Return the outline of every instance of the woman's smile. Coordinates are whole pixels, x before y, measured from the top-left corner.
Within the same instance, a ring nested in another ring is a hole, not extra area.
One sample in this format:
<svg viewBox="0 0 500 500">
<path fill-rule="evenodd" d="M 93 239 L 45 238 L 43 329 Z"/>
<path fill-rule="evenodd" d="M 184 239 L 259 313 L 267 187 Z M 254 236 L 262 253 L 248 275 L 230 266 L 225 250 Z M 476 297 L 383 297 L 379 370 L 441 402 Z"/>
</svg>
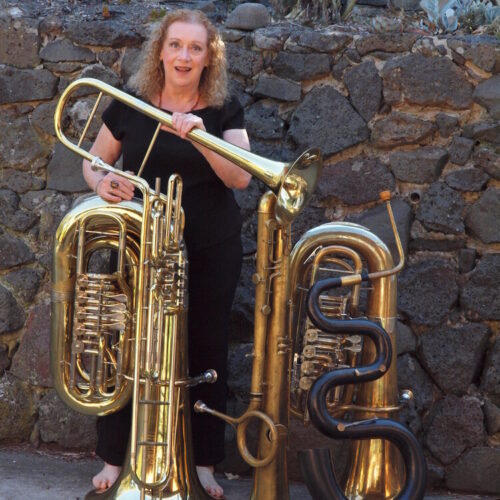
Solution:
<svg viewBox="0 0 500 500">
<path fill-rule="evenodd" d="M 163 63 L 167 83 L 184 85 L 189 84 L 194 86 L 198 86 L 203 70 L 208 64 L 209 60 L 208 53 L 208 34 L 205 27 L 199 23 L 179 22 L 174 22 L 169 26 L 160 56 Z"/>
</svg>

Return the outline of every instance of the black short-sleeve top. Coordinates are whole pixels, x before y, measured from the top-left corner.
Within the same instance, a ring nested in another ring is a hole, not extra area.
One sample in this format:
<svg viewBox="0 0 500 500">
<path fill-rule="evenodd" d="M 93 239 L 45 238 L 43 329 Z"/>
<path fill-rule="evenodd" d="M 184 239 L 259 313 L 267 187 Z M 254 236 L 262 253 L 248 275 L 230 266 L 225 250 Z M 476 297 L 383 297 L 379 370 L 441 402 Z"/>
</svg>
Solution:
<svg viewBox="0 0 500 500">
<path fill-rule="evenodd" d="M 182 139 L 167 131 L 161 130 L 145 166 L 142 176 L 153 188 L 157 177 L 161 178 L 162 193 L 166 191 L 169 176 L 175 172 L 183 178 L 182 205 L 186 215 L 184 235 L 189 253 L 215 244 L 241 231 L 241 219 L 240 212 L 232 191 L 219 179 L 203 156 L 189 141 Z M 104 122 L 115 138 L 122 142 L 123 168 L 134 172 L 138 171 L 157 125 L 156 121 L 114 99 L 102 116 Z M 232 97 L 220 108 L 208 107 L 191 112 L 202 118 L 207 132 L 221 138 L 225 130 L 245 128 L 243 110 L 237 99 Z"/>
</svg>

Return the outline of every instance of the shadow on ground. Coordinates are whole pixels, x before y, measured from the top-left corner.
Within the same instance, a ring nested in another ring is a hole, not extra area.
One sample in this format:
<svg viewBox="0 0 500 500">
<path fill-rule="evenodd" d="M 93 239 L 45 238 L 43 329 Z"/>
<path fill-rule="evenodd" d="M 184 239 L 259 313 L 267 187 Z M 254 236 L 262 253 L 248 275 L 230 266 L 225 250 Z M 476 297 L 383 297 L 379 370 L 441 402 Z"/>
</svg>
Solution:
<svg viewBox="0 0 500 500">
<path fill-rule="evenodd" d="M 82 500 L 91 487 L 91 479 L 94 474 L 99 471 L 102 464 L 100 460 L 87 454 L 56 451 L 44 449 L 35 449 L 25 445 L 0 448 L 0 500 L 18 500 L 22 498 L 32 498 L 38 500 Z M 251 478 L 226 479 L 222 474 L 216 477 L 224 488 L 227 500 L 249 500 L 252 486 Z M 424 500 L 499 500 L 493 497 L 474 495 L 464 495 L 438 492 L 427 495 Z M 290 487 L 290 500 L 312 500 L 304 484 L 292 483 Z"/>
</svg>

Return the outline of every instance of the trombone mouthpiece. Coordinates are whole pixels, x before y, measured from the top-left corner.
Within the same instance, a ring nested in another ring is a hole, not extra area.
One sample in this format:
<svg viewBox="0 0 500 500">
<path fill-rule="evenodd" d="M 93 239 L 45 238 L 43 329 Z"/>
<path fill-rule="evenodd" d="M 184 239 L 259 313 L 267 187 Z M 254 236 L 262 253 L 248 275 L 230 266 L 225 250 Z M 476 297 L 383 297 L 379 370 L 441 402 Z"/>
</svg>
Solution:
<svg viewBox="0 0 500 500">
<path fill-rule="evenodd" d="M 103 163 L 100 157 L 96 156 L 94 156 L 91 162 L 91 169 L 94 171 L 98 171 L 102 169 L 100 168 Z"/>
</svg>

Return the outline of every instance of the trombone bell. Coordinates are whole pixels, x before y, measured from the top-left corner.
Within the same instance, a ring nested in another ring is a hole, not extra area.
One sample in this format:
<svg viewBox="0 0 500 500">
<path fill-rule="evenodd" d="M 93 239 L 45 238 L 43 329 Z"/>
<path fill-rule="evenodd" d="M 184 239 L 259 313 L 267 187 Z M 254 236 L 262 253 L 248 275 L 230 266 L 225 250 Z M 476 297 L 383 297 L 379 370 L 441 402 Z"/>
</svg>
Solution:
<svg viewBox="0 0 500 500">
<path fill-rule="evenodd" d="M 277 191 L 276 218 L 284 224 L 291 223 L 301 212 L 307 204 L 315 189 L 322 166 L 322 159 L 319 149 L 309 149 L 300 156 L 290 167 L 283 176 Z"/>
</svg>

